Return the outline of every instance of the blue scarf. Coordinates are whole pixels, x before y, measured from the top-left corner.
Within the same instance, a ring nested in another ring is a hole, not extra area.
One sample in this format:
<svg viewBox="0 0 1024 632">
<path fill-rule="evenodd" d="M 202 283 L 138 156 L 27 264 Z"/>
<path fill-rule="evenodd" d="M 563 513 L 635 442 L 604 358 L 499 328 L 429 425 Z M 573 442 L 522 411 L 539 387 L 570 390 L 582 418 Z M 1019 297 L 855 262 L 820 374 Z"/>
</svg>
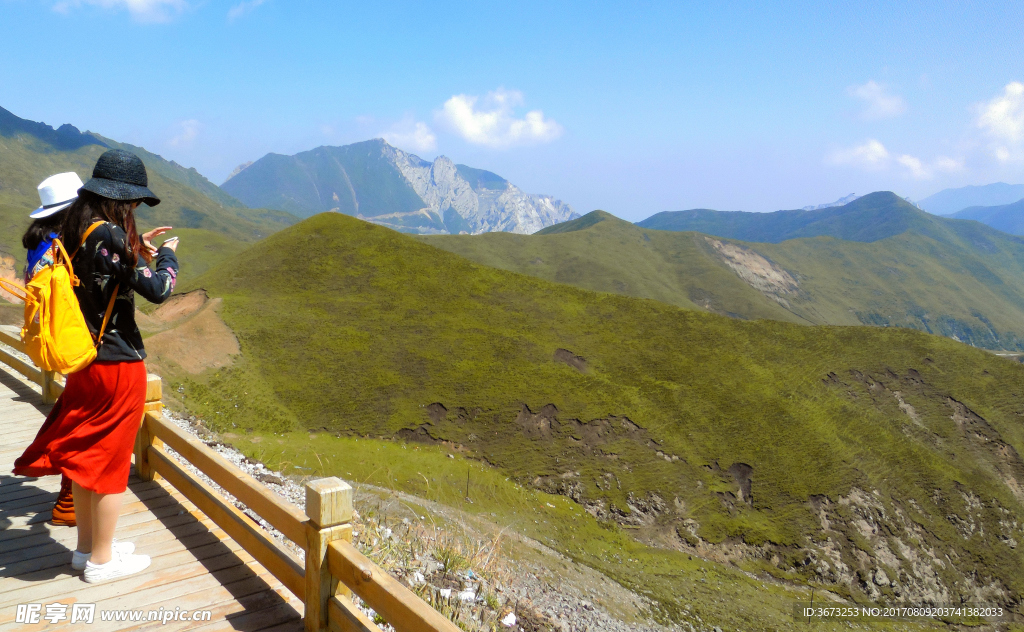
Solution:
<svg viewBox="0 0 1024 632">
<path fill-rule="evenodd" d="M 46 239 L 42 240 L 36 247 L 28 251 L 28 270 L 31 271 L 40 259 L 50 248 L 52 244 L 52 241 L 59 236 L 55 233 L 51 232 Z"/>
</svg>

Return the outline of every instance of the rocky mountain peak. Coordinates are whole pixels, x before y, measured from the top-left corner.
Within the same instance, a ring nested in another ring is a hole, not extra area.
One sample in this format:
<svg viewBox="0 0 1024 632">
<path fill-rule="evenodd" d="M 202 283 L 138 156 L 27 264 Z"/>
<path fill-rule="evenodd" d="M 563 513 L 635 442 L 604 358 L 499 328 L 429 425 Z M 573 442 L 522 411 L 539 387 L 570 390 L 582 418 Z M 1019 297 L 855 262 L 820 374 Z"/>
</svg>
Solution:
<svg viewBox="0 0 1024 632">
<path fill-rule="evenodd" d="M 382 137 L 341 147 L 321 147 L 292 156 L 268 155 L 252 164 L 243 166 L 223 184 L 226 191 L 251 206 L 280 209 L 302 217 L 333 210 L 404 231 L 425 234 L 502 232 L 532 233 L 544 227 L 578 217 L 570 206 L 550 196 L 527 194 L 495 173 L 454 163 L 447 155 L 429 161 L 390 145 Z"/>
</svg>

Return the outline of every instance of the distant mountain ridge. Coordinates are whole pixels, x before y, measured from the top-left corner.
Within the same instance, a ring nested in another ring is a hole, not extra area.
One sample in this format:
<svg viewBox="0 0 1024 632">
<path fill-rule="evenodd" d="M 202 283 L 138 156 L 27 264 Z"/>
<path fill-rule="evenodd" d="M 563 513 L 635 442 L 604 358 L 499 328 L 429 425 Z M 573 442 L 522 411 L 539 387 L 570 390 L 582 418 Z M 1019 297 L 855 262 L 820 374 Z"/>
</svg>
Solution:
<svg viewBox="0 0 1024 632">
<path fill-rule="evenodd" d="M 979 206 L 969 207 L 948 216 L 957 219 L 976 220 L 998 230 L 1015 235 L 1024 235 L 1024 198 L 1014 203 L 997 206 Z"/>
<path fill-rule="evenodd" d="M 148 169 L 155 171 L 167 178 L 195 189 L 201 192 L 212 200 L 226 207 L 237 208 L 246 208 L 243 203 L 232 197 L 193 168 L 188 168 L 181 165 L 172 160 L 168 160 L 141 147 L 125 143 L 121 143 L 94 133 L 89 132 L 92 136 L 102 141 L 109 147 L 122 149 L 132 152 L 142 158 Z"/>
<path fill-rule="evenodd" d="M 1024 199 L 1024 184 L 1009 184 L 1001 182 L 978 186 L 974 185 L 953 189 L 946 189 L 923 199 L 918 202 L 920 208 L 937 215 L 953 215 L 966 208 L 980 206 L 997 206 L 1006 205 Z"/>
<path fill-rule="evenodd" d="M 830 203 L 815 205 L 804 206 L 801 210 L 807 211 L 818 210 L 839 206 L 843 206 L 863 196 L 859 196 L 855 193 L 850 194 L 840 198 L 834 202 Z"/>
<path fill-rule="evenodd" d="M 302 217 L 332 211 L 354 216 L 404 232 L 424 234 L 447 234 L 495 232 L 531 233 L 551 225 L 580 217 L 570 206 L 550 196 L 527 194 L 497 174 L 455 163 L 443 155 L 431 162 L 391 146 L 381 138 L 339 147 L 325 146 L 291 156 L 269 154 L 242 169 L 220 186 L 223 190 L 249 205 L 278 209 Z"/>
<path fill-rule="evenodd" d="M 246 208 L 242 203 L 226 194 L 196 171 L 167 160 L 142 148 L 112 140 L 95 133 L 81 131 L 73 125 L 65 124 L 55 129 L 49 125 L 20 118 L 0 107 L 0 277 L 13 278 L 20 274 L 25 258 L 20 238 L 30 221 L 29 212 L 40 204 L 36 188 L 44 178 L 57 173 L 75 171 L 84 181 L 89 178 L 97 158 L 109 148 L 121 148 L 138 154 L 146 166 L 150 187 L 163 202 L 156 208 L 143 205 L 136 211 L 140 229 L 161 225 L 174 225 L 175 235 L 181 236 L 182 277 L 186 278 L 242 249 L 246 243 L 259 239 L 296 221 L 295 217 L 276 210 Z"/>
<path fill-rule="evenodd" d="M 658 230 L 699 232 L 743 241 L 777 243 L 790 239 L 820 236 L 829 236 L 849 241 L 872 242 L 902 233 L 913 226 L 925 232 L 931 228 L 915 206 L 891 192 L 876 192 L 858 198 L 848 204 L 816 210 L 788 210 L 765 213 L 700 209 L 659 213 L 637 223 L 640 227 Z"/>
<path fill-rule="evenodd" d="M 91 145 L 107 146 L 102 140 L 89 133 L 84 133 L 74 126 L 69 124 L 65 124 L 56 129 L 44 123 L 31 121 L 18 117 L 0 106 L 0 136 L 13 137 L 22 133 L 30 135 L 59 150 L 70 151 Z"/>
</svg>

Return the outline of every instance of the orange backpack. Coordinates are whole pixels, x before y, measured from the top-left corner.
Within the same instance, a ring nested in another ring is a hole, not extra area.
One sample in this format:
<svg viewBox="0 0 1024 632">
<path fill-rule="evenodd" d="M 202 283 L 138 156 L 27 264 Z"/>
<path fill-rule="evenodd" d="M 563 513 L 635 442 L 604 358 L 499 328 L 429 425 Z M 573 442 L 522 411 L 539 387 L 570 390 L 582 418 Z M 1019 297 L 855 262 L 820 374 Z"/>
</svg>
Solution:
<svg viewBox="0 0 1024 632">
<path fill-rule="evenodd" d="M 89 330 L 73 288 L 81 283 L 73 271 L 72 260 L 59 239 L 54 239 L 52 249 L 54 263 L 40 270 L 26 286 L 0 279 L 0 285 L 25 302 L 25 316 L 21 337 L 26 346 L 26 352 L 37 366 L 47 371 L 56 371 L 66 375 L 84 369 L 95 359 L 118 293 L 119 285 L 115 289 L 106 310 L 98 336 L 93 336 Z M 91 224 L 83 236 L 80 248 L 91 233 L 105 222 L 99 221 Z"/>
</svg>

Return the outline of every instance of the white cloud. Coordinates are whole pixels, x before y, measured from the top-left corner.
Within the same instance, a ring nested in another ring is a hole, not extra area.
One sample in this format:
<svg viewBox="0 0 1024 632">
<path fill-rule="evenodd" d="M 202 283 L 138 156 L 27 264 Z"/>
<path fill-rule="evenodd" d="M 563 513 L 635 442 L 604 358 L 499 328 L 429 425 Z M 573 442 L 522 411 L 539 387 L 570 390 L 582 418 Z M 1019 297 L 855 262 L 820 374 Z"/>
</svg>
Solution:
<svg viewBox="0 0 1024 632">
<path fill-rule="evenodd" d="M 933 167 L 935 170 L 949 173 L 953 173 L 963 171 L 965 167 L 965 163 L 963 159 L 956 159 L 945 156 L 938 156 L 933 162 Z"/>
<path fill-rule="evenodd" d="M 915 179 L 932 179 L 937 172 L 951 173 L 964 170 L 964 160 L 940 155 L 929 163 L 913 155 L 903 154 L 894 157 L 879 140 L 869 139 L 863 143 L 849 148 L 837 150 L 827 157 L 827 162 L 838 165 L 852 166 L 872 171 L 879 171 L 887 169 L 895 163 L 905 169 L 907 175 Z"/>
<path fill-rule="evenodd" d="M 936 172 L 952 173 L 964 170 L 964 161 L 945 156 L 939 156 L 929 163 L 926 163 L 920 159 L 914 156 L 905 154 L 897 158 L 897 162 L 908 170 L 908 173 L 912 178 L 924 180 L 933 178 Z"/>
<path fill-rule="evenodd" d="M 545 118 L 541 110 L 528 111 L 523 118 L 515 118 L 515 108 L 523 104 L 523 95 L 517 91 L 508 91 L 500 88 L 482 97 L 461 94 L 453 96 L 445 102 L 443 108 L 436 116 L 437 120 L 471 143 L 497 148 L 505 148 L 518 145 L 549 142 L 558 138 L 564 130 L 557 122 Z"/>
<path fill-rule="evenodd" d="M 436 150 L 436 136 L 429 126 L 422 122 L 416 122 L 410 119 L 406 119 L 392 127 L 389 131 L 382 133 L 381 136 L 389 143 L 400 148 L 417 152 L 426 152 Z"/>
<path fill-rule="evenodd" d="M 833 152 L 829 158 L 829 162 L 842 165 L 851 165 L 871 170 L 877 170 L 885 167 L 889 160 L 889 153 L 882 143 L 874 139 L 869 139 L 863 144 Z"/>
<path fill-rule="evenodd" d="M 254 10 L 266 2 L 266 0 L 244 0 L 236 4 L 229 10 L 227 16 L 229 21 L 233 21 Z"/>
<path fill-rule="evenodd" d="M 899 163 L 908 169 L 911 176 L 916 179 L 929 179 L 933 176 L 931 170 L 925 167 L 919 158 L 909 155 L 903 154 L 897 160 Z"/>
<path fill-rule="evenodd" d="M 197 137 L 201 127 L 200 121 L 193 119 L 182 121 L 178 124 L 178 133 L 168 141 L 169 145 L 175 147 L 185 147 L 190 146 Z"/>
<path fill-rule="evenodd" d="M 53 6 L 54 11 L 65 14 L 82 6 L 95 6 L 110 10 L 127 10 L 136 21 L 143 22 L 167 22 L 187 8 L 189 4 L 184 0 L 62 0 Z"/>
<path fill-rule="evenodd" d="M 1021 158 L 1022 143 L 1024 143 L 1024 82 L 1011 82 L 1005 86 L 1003 94 L 987 102 L 976 106 L 978 114 L 976 123 L 992 140 L 991 150 L 998 160 L 1004 162 Z"/>
<path fill-rule="evenodd" d="M 848 87 L 848 94 L 862 101 L 865 106 L 861 113 L 861 117 L 867 120 L 873 120 L 896 117 L 904 113 L 907 107 L 903 98 L 897 95 L 888 94 L 884 86 L 870 79 L 866 84 Z"/>
</svg>

